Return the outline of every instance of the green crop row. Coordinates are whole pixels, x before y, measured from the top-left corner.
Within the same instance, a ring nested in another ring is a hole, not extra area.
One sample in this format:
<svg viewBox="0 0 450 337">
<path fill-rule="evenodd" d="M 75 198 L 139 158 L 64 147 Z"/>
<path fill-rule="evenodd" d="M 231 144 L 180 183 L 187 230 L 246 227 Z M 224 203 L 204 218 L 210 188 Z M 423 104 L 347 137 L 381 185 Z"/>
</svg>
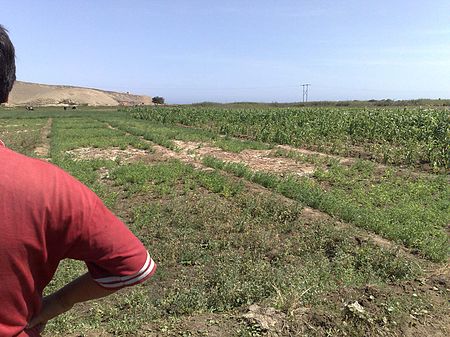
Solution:
<svg viewBox="0 0 450 337">
<path fill-rule="evenodd" d="M 308 147 L 335 154 L 363 156 L 381 162 L 392 164 L 406 164 L 410 165 L 427 164 L 434 168 L 450 168 L 450 139 L 449 116 L 448 110 L 412 108 L 274 108 L 248 109 L 229 109 L 217 107 L 152 107 L 129 109 L 134 118 L 148 120 L 170 125 L 179 124 L 198 127 L 228 136 L 239 137 L 265 142 Z"/>
<path fill-rule="evenodd" d="M 102 117 L 97 120 L 107 123 L 113 127 L 133 135 L 142 137 L 145 139 L 170 149 L 177 150 L 177 147 L 172 140 L 178 140 L 186 142 L 204 142 L 222 149 L 225 151 L 238 153 L 246 149 L 252 149 L 259 150 L 272 148 L 269 145 L 258 141 L 244 140 L 227 137 L 219 137 L 216 133 L 198 128 L 191 128 L 175 125 L 166 125 L 159 122 L 152 122 L 134 119 L 128 120 L 121 118 L 108 118 Z"/>
</svg>

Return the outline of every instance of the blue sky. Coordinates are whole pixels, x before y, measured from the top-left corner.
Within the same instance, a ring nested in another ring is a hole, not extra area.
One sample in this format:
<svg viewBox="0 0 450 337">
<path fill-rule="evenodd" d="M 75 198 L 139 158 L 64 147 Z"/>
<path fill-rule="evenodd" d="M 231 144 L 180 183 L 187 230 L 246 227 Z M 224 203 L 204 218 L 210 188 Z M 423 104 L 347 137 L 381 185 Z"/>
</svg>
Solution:
<svg viewBox="0 0 450 337">
<path fill-rule="evenodd" d="M 18 80 L 52 84 L 70 84 L 165 97 L 169 103 L 187 103 L 205 101 L 229 102 L 236 101 L 292 102 L 302 100 L 301 83 L 311 83 L 309 100 L 443 98 L 450 98 L 450 0 L 427 1 L 409 0 L 348 1 L 234 0 L 227 1 L 201 0 L 126 0 L 65 1 L 61 0 L 17 1 L 1 0 L 0 23 L 7 28 L 16 47 Z"/>
</svg>

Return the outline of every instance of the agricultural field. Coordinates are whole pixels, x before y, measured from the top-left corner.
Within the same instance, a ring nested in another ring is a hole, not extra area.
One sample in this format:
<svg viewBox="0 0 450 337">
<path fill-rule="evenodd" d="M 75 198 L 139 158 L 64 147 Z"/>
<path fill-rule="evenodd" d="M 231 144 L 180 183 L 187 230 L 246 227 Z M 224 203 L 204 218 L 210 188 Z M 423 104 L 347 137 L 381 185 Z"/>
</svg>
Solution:
<svg viewBox="0 0 450 337">
<path fill-rule="evenodd" d="M 147 108 L 138 108 L 131 111 L 133 116 L 137 118 L 167 124 L 179 124 L 198 127 L 225 135 L 273 143 L 304 147 L 328 153 L 362 158 L 389 164 L 422 166 L 429 169 L 450 168 L 449 114 L 447 109 L 437 108 L 280 108 L 242 108 L 234 109 L 215 107 L 200 108 L 172 107 L 163 109 Z"/>
<path fill-rule="evenodd" d="M 414 108 L 260 108 L 182 107 L 116 109 L 88 109 L 66 112 L 58 108 L 42 108 L 32 112 L 18 109 L 0 111 L 0 138 L 12 149 L 62 167 L 95 191 L 144 243 L 159 267 L 152 280 L 104 299 L 78 305 L 71 311 L 48 323 L 44 336 L 411 336 L 446 336 L 450 334 L 449 226 L 450 222 L 449 147 L 449 110 Z M 69 260 L 62 263 L 46 292 L 50 293 L 85 271 L 84 263 Z"/>
</svg>

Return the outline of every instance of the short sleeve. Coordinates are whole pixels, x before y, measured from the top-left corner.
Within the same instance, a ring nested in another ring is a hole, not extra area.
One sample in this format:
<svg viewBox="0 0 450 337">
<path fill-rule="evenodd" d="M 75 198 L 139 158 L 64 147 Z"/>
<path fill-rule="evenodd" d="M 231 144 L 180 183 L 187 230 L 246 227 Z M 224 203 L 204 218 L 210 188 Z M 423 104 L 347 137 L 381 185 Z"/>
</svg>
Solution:
<svg viewBox="0 0 450 337">
<path fill-rule="evenodd" d="M 72 224 L 71 237 L 69 244 L 70 248 L 66 252 L 65 257 L 84 261 L 93 279 L 103 288 L 116 289 L 141 283 L 150 277 L 156 271 L 156 264 L 140 241 L 102 202 L 93 192 L 89 191 L 89 199 L 91 199 L 91 207 L 87 207 L 90 216 L 83 215 L 76 225 Z"/>
</svg>

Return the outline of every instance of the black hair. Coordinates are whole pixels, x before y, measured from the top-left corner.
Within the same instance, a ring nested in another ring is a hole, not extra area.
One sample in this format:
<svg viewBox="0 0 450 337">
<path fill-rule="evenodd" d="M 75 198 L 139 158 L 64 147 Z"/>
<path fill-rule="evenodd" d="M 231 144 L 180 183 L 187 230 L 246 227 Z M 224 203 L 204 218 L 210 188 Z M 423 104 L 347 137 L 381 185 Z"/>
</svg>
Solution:
<svg viewBox="0 0 450 337">
<path fill-rule="evenodd" d="M 9 38 L 7 30 L 0 24 L 0 103 L 6 102 L 8 100 L 8 96 L 16 79 L 15 54 L 15 50 L 13 45 Z"/>
</svg>

